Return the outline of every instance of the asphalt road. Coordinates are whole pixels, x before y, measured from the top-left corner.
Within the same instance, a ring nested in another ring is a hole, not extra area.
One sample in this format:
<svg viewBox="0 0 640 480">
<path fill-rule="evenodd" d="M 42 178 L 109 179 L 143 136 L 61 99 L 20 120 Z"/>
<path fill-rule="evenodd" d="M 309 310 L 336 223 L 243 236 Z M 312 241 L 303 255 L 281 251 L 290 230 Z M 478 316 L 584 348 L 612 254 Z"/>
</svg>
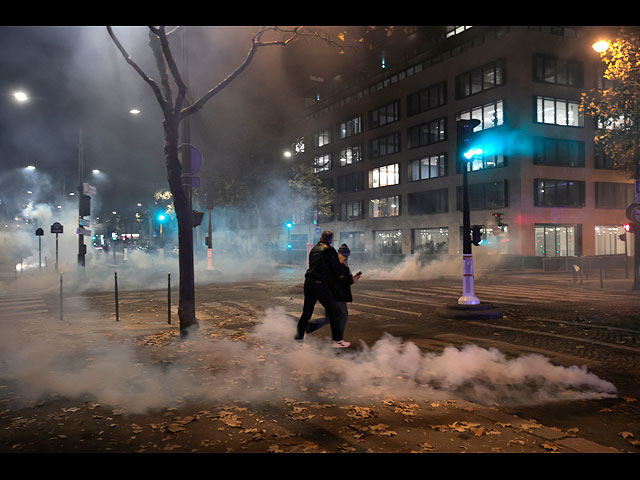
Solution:
<svg viewBox="0 0 640 480">
<path fill-rule="evenodd" d="M 308 336 L 303 347 L 291 341 L 303 301 L 301 271 L 284 268 L 281 275 L 197 286 L 198 340 L 180 341 L 177 334 L 177 290 L 173 287 L 170 318 L 167 289 L 119 291 L 116 322 L 114 292 L 109 288 L 85 294 L 64 294 L 64 319 L 60 320 L 58 290 L 13 289 L 0 296 L 0 321 L 5 326 L 20 318 L 18 339 L 4 336 L 2 388 L 0 394 L 0 451 L 231 452 L 538 452 L 639 452 L 640 430 L 640 298 L 625 278 L 591 279 L 581 285 L 568 274 L 488 273 L 476 277 L 476 296 L 503 309 L 501 319 L 447 319 L 447 305 L 455 304 L 462 291 L 457 278 L 426 280 L 362 280 L 352 288 L 354 298 L 345 335 L 353 346 L 338 352 L 326 348 L 330 340 L 328 326 Z"/>
</svg>

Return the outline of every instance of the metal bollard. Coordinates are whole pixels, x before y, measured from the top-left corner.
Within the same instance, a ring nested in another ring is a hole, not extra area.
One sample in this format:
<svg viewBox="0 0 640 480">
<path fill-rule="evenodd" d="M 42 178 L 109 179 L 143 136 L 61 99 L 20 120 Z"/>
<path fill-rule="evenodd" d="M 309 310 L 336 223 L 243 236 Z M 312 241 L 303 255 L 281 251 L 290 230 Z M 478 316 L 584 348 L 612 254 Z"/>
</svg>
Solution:
<svg viewBox="0 0 640 480">
<path fill-rule="evenodd" d="M 603 260 L 601 256 L 600 259 L 600 288 L 603 288 Z"/>
<path fill-rule="evenodd" d="M 62 322 L 63 318 L 63 277 L 61 273 L 60 278 L 60 303 L 59 301 L 60 307 L 60 319 Z"/>
<path fill-rule="evenodd" d="M 115 303 L 116 321 L 119 321 L 119 314 L 118 295 L 118 286 L 117 275 L 117 271 L 114 272 L 115 290 Z"/>
<path fill-rule="evenodd" d="M 168 323 L 170 326 L 171 322 L 171 274 L 172 273 L 168 272 Z"/>
</svg>

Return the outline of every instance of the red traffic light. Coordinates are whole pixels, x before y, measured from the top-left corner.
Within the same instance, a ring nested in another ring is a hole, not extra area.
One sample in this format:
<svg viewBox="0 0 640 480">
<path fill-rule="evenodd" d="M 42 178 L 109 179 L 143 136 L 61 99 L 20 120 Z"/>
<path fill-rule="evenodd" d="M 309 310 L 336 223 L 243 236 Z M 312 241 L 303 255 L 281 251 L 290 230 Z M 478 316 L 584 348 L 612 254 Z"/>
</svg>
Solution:
<svg viewBox="0 0 640 480">
<path fill-rule="evenodd" d="M 633 231 L 632 227 L 630 223 L 627 223 L 623 225 L 624 230 L 627 232 L 631 232 Z"/>
</svg>

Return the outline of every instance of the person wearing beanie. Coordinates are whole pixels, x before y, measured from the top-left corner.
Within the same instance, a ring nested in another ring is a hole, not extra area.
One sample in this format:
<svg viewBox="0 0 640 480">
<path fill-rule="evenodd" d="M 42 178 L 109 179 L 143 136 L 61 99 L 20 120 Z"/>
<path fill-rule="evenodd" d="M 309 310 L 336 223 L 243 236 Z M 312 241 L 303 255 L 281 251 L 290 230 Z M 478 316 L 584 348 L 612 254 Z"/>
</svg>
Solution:
<svg viewBox="0 0 640 480">
<path fill-rule="evenodd" d="M 362 272 L 352 275 L 348 265 L 348 258 L 350 254 L 350 248 L 344 243 L 338 248 L 338 256 L 341 264 L 342 276 L 335 281 L 329 284 L 331 292 L 332 292 L 337 306 L 340 312 L 340 330 L 343 337 L 348 317 L 348 308 L 347 303 L 352 301 L 352 295 L 350 286 L 360 279 Z M 310 333 L 322 327 L 330 322 L 330 317 L 328 312 L 325 308 L 325 318 L 317 321 L 310 321 L 307 326 L 306 333 Z"/>
<path fill-rule="evenodd" d="M 329 318 L 328 322 L 331 326 L 332 344 L 333 348 L 344 348 L 349 347 L 350 343 L 345 341 L 340 327 L 340 312 L 329 285 L 335 283 L 344 274 L 342 265 L 339 260 L 339 255 L 331 245 L 333 241 L 333 232 L 326 230 L 321 233 L 319 242 L 309 251 L 309 266 L 305 274 L 303 311 L 298 321 L 295 340 L 302 342 L 316 303 L 320 302 L 325 309 Z"/>
</svg>

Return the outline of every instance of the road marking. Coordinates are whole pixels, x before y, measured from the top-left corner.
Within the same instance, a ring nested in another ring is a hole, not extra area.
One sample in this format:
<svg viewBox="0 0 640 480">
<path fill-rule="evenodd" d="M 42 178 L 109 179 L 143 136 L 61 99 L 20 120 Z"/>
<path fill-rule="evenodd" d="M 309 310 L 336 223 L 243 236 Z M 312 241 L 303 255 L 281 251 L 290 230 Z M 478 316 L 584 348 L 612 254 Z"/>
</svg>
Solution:
<svg viewBox="0 0 640 480">
<path fill-rule="evenodd" d="M 386 307 L 376 306 L 377 305 L 364 304 L 352 302 L 353 305 L 356 305 L 368 308 L 379 309 L 397 312 L 402 313 L 409 314 L 417 316 L 422 316 L 423 312 L 408 311 Z"/>
<path fill-rule="evenodd" d="M 510 330 L 537 335 L 546 336 L 568 340 L 576 341 L 582 343 L 590 343 L 603 346 L 640 353 L 640 348 L 637 348 L 620 345 L 616 345 L 609 343 L 577 337 L 573 337 L 531 330 L 485 323 L 484 322 L 470 321 L 469 323 L 492 328 Z"/>
</svg>

